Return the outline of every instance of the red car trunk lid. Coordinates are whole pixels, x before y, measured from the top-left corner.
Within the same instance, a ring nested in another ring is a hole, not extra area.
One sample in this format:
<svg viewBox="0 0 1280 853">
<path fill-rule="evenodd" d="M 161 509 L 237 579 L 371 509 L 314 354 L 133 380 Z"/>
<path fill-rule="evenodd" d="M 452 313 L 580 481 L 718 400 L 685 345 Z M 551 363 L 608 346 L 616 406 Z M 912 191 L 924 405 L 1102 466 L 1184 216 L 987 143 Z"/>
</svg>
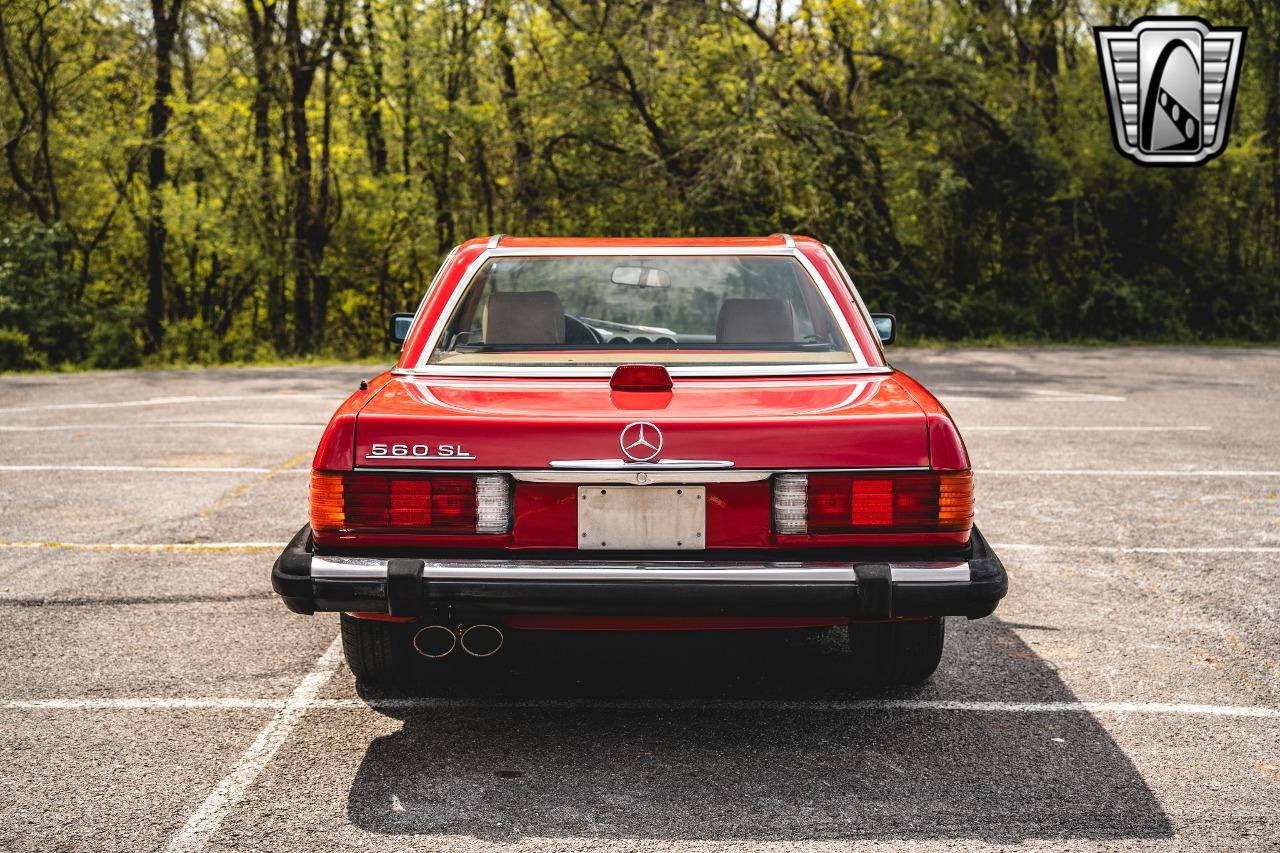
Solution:
<svg viewBox="0 0 1280 853">
<path fill-rule="evenodd" d="M 554 461 L 625 458 L 620 434 L 628 425 L 642 421 L 661 432 L 661 450 L 652 460 L 723 460 L 738 468 L 776 469 L 789 468 L 925 467 L 930 463 L 925 415 L 892 375 L 767 379 L 676 379 L 672 392 L 611 390 L 608 379 L 435 379 L 400 377 L 387 383 L 358 415 L 354 464 L 358 467 L 509 469 L 545 469 Z"/>
</svg>

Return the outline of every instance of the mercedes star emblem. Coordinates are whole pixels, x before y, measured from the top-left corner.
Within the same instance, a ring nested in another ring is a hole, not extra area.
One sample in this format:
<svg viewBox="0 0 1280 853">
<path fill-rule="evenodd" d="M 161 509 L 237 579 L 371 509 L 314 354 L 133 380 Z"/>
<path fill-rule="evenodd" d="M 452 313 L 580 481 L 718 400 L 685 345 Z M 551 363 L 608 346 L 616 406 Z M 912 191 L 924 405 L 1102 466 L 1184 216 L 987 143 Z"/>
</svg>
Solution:
<svg viewBox="0 0 1280 853">
<path fill-rule="evenodd" d="M 635 422 L 625 426 L 621 433 L 620 443 L 623 453 L 631 460 L 641 462 L 649 461 L 657 457 L 662 448 L 663 440 L 661 431 L 654 424 L 647 422 Z"/>
</svg>

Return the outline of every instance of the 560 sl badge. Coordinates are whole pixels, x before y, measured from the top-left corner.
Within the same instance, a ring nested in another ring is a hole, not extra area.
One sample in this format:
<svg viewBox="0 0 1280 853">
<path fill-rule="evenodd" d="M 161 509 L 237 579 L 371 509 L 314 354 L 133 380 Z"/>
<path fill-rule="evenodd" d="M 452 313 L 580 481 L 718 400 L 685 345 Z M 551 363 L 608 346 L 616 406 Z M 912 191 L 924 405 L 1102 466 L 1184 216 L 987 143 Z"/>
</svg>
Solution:
<svg viewBox="0 0 1280 853">
<path fill-rule="evenodd" d="M 434 453 L 430 444 L 395 444 L 373 443 L 369 453 L 365 454 L 365 459 L 397 459 L 432 460 L 474 459 L 475 456 L 466 451 L 460 444 L 440 444 L 434 446 Z"/>
</svg>

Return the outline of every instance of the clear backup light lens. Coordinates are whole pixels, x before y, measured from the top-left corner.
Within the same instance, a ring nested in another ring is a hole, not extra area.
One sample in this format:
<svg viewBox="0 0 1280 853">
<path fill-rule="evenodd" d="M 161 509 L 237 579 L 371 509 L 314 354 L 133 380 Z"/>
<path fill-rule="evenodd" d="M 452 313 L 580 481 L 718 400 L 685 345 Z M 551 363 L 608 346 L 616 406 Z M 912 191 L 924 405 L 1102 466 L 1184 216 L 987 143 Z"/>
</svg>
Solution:
<svg viewBox="0 0 1280 853">
<path fill-rule="evenodd" d="M 774 480 L 774 510 L 775 528 L 779 534 L 802 534 L 807 532 L 808 490 L 808 476 L 804 474 L 778 474 Z"/>
<path fill-rule="evenodd" d="M 934 532 L 965 532 L 972 527 L 974 498 L 972 472 L 966 471 L 888 473 L 816 472 L 809 474 L 778 474 L 774 480 L 774 510 L 775 530 L 780 534 L 832 534 Z"/>
<path fill-rule="evenodd" d="M 511 514 L 511 496 L 508 480 L 506 475 L 482 474 L 476 476 L 476 490 L 477 512 L 476 532 L 482 534 L 506 533 L 510 528 Z"/>
</svg>

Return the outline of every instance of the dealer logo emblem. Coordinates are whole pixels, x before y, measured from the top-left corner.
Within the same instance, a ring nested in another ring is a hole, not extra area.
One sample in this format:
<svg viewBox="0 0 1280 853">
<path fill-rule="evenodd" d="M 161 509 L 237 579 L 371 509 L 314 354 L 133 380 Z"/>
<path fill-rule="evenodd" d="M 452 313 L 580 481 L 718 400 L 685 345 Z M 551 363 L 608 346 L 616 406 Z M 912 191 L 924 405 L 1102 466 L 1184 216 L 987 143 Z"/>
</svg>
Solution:
<svg viewBox="0 0 1280 853">
<path fill-rule="evenodd" d="M 1113 142 L 1121 154 L 1142 165 L 1199 165 L 1220 154 L 1226 145 L 1247 30 L 1233 27 L 1215 28 L 1196 17 L 1147 17 L 1127 27 L 1095 27 L 1097 52 L 1107 98 Z"/>
<path fill-rule="evenodd" d="M 657 457 L 662 448 L 663 440 L 662 433 L 654 424 L 647 422 L 634 422 L 623 428 L 620 438 L 620 445 L 623 452 L 630 460 L 641 462 L 649 461 Z"/>
</svg>

